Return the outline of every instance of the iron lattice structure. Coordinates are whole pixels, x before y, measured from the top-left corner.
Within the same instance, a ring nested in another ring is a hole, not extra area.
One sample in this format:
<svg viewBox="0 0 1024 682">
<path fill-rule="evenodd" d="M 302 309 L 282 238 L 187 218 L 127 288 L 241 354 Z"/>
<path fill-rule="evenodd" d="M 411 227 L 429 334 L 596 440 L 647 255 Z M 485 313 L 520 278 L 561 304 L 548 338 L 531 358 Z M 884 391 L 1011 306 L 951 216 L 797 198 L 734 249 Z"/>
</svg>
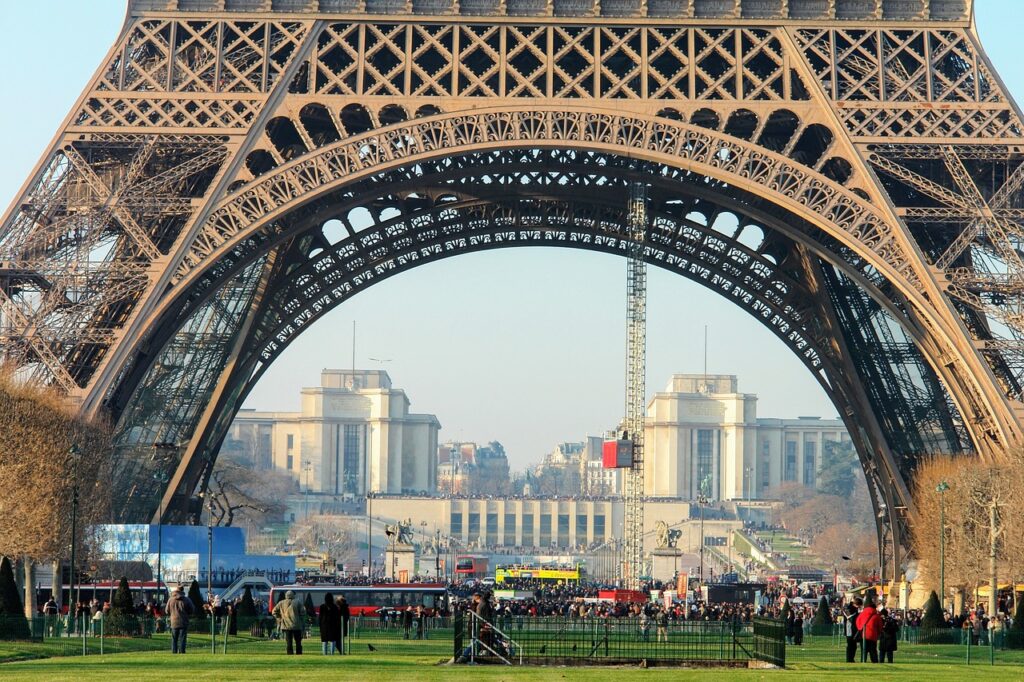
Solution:
<svg viewBox="0 0 1024 682">
<path fill-rule="evenodd" d="M 647 265 L 645 254 L 648 224 L 646 185 L 635 181 L 629 184 L 629 198 L 626 221 L 628 243 L 627 250 L 627 354 L 625 427 L 632 442 L 632 462 L 625 474 L 624 554 L 626 566 L 625 584 L 630 589 L 641 590 L 645 564 L 644 543 L 644 494 L 645 476 L 644 457 L 646 409 L 646 329 Z"/>
<path fill-rule="evenodd" d="M 25 378 L 57 386 L 87 415 L 108 413 L 119 429 L 115 489 L 122 521 L 152 519 L 162 497 L 169 519 L 191 515 L 233 415 L 259 377 L 296 336 L 331 309 L 378 281 L 437 259 L 491 248 L 557 246 L 627 255 L 631 242 L 626 211 L 631 182 L 648 186 L 647 261 L 719 292 L 772 331 L 811 370 L 846 422 L 863 464 L 880 520 L 879 542 L 896 573 L 913 507 L 907 487 L 922 454 L 941 452 L 995 464 L 1022 441 L 1022 346 L 1024 134 L 1019 110 L 995 74 L 976 36 L 970 0 L 416 0 L 134 0 L 114 45 L 0 225 L 0 352 Z"/>
</svg>

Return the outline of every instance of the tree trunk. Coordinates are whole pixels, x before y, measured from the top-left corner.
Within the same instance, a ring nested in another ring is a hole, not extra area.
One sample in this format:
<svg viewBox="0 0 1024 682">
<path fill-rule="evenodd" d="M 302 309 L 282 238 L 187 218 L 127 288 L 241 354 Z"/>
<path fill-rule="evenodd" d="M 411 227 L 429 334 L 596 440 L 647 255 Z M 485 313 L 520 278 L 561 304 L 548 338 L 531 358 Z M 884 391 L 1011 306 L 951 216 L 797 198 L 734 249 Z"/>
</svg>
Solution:
<svg viewBox="0 0 1024 682">
<path fill-rule="evenodd" d="M 63 570 L 63 561 L 59 559 L 53 562 L 53 574 L 51 592 L 60 613 L 63 606 L 62 574 Z"/>
<path fill-rule="evenodd" d="M 36 577 L 35 564 L 27 556 L 23 558 L 24 568 L 24 589 L 23 593 L 24 611 L 27 618 L 32 618 L 36 612 L 36 600 L 35 589 Z"/>
</svg>

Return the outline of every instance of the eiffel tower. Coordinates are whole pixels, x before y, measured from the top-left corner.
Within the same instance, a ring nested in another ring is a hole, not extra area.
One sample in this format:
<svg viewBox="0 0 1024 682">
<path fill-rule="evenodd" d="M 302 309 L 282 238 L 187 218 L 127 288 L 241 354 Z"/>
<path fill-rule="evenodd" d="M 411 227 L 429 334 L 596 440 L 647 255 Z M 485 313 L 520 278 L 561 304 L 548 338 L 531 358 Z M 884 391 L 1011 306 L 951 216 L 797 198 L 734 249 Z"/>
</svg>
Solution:
<svg viewBox="0 0 1024 682">
<path fill-rule="evenodd" d="M 172 521 L 193 515 L 232 417 L 261 375 L 300 333 L 336 306 L 381 280 L 441 258 L 497 247 L 556 246 L 627 255 L 626 205 L 631 182 L 648 186 L 650 223 L 645 260 L 716 291 L 772 331 L 813 373 L 849 427 L 880 519 L 878 545 L 896 570 L 914 512 L 909 490 L 920 457 L 937 452 L 997 465 L 1022 440 L 1024 149 L 1021 114 L 992 68 L 974 30 L 971 0 L 132 0 L 119 36 L 0 226 L 0 356 L 24 378 L 57 387 L 86 415 L 107 414 L 117 426 L 115 500 L 120 521 L 147 522 L 163 502 Z"/>
</svg>

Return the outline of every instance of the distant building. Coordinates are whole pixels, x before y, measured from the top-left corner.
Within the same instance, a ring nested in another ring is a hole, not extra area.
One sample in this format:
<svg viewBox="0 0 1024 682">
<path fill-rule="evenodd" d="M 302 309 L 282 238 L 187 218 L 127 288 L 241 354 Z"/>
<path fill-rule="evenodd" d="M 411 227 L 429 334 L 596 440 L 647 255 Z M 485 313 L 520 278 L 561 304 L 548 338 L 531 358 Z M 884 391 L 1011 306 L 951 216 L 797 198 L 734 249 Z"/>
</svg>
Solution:
<svg viewBox="0 0 1024 682">
<path fill-rule="evenodd" d="M 404 390 L 393 388 L 387 372 L 379 370 L 325 370 L 321 374 L 321 385 L 301 389 L 301 410 L 297 412 L 262 412 L 241 409 L 230 428 L 225 448 L 248 453 L 254 468 L 279 470 L 293 476 L 303 494 L 308 494 L 313 502 L 312 513 L 329 510 L 330 501 L 365 495 L 367 491 L 395 494 L 433 492 L 437 484 L 437 442 L 440 425 L 435 415 L 409 413 L 410 401 Z"/>
<path fill-rule="evenodd" d="M 495 495 L 507 494 L 509 489 L 509 464 L 504 448 L 500 442 L 492 441 L 482 446 L 472 442 L 459 442 L 452 441 L 438 445 L 437 456 L 437 491 L 442 494 L 470 495 L 468 494 Z"/>
<path fill-rule="evenodd" d="M 553 450 L 546 454 L 541 463 L 532 470 L 531 487 L 533 494 L 548 495 L 580 495 L 603 496 L 620 494 L 621 471 L 613 469 L 604 469 L 602 461 L 602 452 L 603 438 L 598 436 L 587 436 L 584 441 L 559 443 Z"/>
<path fill-rule="evenodd" d="M 842 421 L 808 417 L 789 419 L 758 418 L 756 414 L 757 395 L 739 393 L 736 375 L 717 375 L 676 374 L 672 377 L 666 389 L 655 394 L 649 403 L 645 433 L 645 491 L 650 496 L 694 499 L 701 493 L 701 481 L 708 480 L 708 496 L 714 500 L 755 499 L 781 483 L 796 482 L 813 488 L 818 486 L 818 475 L 831 448 L 837 444 L 847 444 L 851 440 Z"/>
</svg>

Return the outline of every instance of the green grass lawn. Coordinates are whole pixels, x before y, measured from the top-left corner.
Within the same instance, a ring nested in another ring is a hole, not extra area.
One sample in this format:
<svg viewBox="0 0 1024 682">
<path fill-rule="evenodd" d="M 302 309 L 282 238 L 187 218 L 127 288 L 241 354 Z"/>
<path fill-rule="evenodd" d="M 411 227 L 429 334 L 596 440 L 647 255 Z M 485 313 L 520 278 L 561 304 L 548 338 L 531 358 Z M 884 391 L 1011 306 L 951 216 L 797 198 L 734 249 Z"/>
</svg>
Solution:
<svg viewBox="0 0 1024 682">
<path fill-rule="evenodd" d="M 286 657 L 283 642 L 260 642 L 249 645 L 241 653 L 210 654 L 208 637 L 189 635 L 189 655 L 172 657 L 166 650 L 28 660 L 14 660 L 31 655 L 48 655 L 41 645 L 0 643 L 0 660 L 13 661 L 0 664 L 0 680 L 147 680 L 152 679 L 227 680 L 299 679 L 306 680 L 360 679 L 369 682 L 405 682 L 409 680 L 574 680 L 622 682 L 623 678 L 639 679 L 762 680 L 794 679 L 811 680 L 856 680 L 860 679 L 939 682 L 967 679 L 1004 680 L 1024 680 L 1024 651 L 996 651 L 997 666 L 988 665 L 988 648 L 974 648 L 972 666 L 965 665 L 965 647 L 950 645 L 901 645 L 894 665 L 845 664 L 841 649 L 828 638 L 814 639 L 801 647 L 787 646 L 787 670 L 759 670 L 728 668 L 681 669 L 672 667 L 643 669 L 632 667 L 534 667 L 514 668 L 493 665 L 461 666 L 440 665 L 451 644 L 440 639 L 423 642 L 398 640 L 381 642 L 378 652 L 368 652 L 364 642 L 355 644 L 352 655 L 329 657 L 320 655 L 319 642 L 309 641 L 303 657 Z M 166 640 L 152 639 L 149 646 L 166 644 Z"/>
</svg>

